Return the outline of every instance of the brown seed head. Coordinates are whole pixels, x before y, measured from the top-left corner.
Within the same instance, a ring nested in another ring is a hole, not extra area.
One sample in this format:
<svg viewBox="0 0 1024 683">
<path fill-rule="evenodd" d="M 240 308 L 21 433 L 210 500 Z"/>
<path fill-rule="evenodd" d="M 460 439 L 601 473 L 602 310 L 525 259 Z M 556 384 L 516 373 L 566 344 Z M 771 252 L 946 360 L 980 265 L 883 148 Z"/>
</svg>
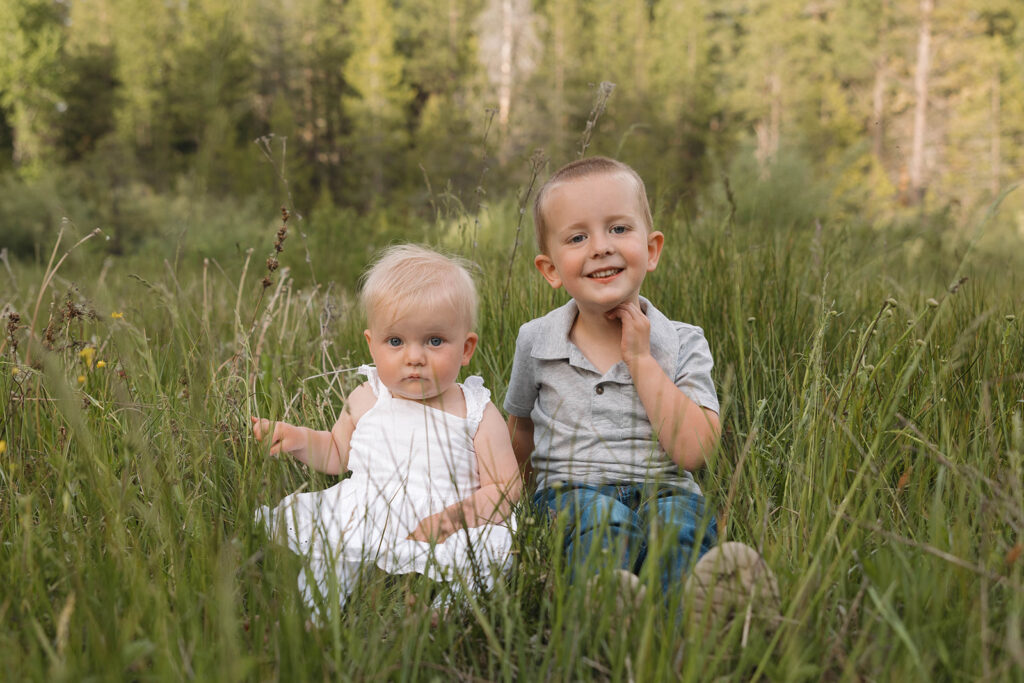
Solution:
<svg viewBox="0 0 1024 683">
<path fill-rule="evenodd" d="M 959 289 L 963 284 L 967 282 L 969 278 L 965 276 L 949 286 L 948 291 L 952 294 L 956 294 Z"/>
<path fill-rule="evenodd" d="M 16 352 L 17 351 L 18 343 L 15 333 L 20 326 L 20 315 L 12 310 L 8 315 L 9 318 L 7 328 L 8 335 L 12 349 Z"/>
</svg>

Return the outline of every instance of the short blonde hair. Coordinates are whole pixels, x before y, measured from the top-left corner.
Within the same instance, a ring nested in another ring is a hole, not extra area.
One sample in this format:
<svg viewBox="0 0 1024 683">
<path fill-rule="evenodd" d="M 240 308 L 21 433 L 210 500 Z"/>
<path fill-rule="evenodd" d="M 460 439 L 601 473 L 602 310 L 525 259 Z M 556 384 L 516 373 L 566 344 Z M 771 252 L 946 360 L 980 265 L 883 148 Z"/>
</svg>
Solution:
<svg viewBox="0 0 1024 683">
<path fill-rule="evenodd" d="M 547 253 L 545 238 L 548 230 L 544 214 L 545 203 L 551 191 L 556 187 L 564 183 L 600 174 L 621 175 L 631 181 L 635 187 L 638 205 L 647 230 L 653 230 L 653 219 L 643 180 L 633 168 L 623 162 L 602 156 L 596 156 L 576 160 L 565 165 L 553 174 L 538 191 L 533 206 L 535 234 L 538 249 L 542 253 Z"/>
<path fill-rule="evenodd" d="M 477 292 L 470 270 L 472 265 L 464 259 L 440 253 L 423 245 L 405 244 L 386 248 L 361 278 L 360 302 L 370 324 L 379 315 L 385 314 L 397 319 L 416 309 L 435 306 L 448 307 L 455 310 L 470 332 L 475 328 L 478 304 Z"/>
</svg>

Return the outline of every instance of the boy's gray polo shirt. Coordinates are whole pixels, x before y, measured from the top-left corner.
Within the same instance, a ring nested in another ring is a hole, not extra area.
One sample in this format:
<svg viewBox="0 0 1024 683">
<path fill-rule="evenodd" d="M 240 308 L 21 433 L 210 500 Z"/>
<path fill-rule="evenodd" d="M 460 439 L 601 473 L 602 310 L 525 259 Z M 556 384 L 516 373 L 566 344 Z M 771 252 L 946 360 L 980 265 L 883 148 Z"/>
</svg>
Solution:
<svg viewBox="0 0 1024 683">
<path fill-rule="evenodd" d="M 595 484 L 638 483 L 653 479 L 673 483 L 694 491 L 701 491 L 689 473 L 675 465 L 658 443 L 625 363 L 620 361 L 602 376 L 568 337 L 578 311 L 574 300 L 522 326 L 518 334 L 514 362 L 504 406 L 507 413 L 532 419 L 534 426 L 534 450 L 531 459 L 541 488 L 561 482 Z M 653 357 L 680 389 L 698 405 L 718 412 L 719 405 L 711 376 L 713 361 L 701 328 L 670 320 L 641 296 L 641 306 L 650 321 L 650 344 Z"/>
</svg>

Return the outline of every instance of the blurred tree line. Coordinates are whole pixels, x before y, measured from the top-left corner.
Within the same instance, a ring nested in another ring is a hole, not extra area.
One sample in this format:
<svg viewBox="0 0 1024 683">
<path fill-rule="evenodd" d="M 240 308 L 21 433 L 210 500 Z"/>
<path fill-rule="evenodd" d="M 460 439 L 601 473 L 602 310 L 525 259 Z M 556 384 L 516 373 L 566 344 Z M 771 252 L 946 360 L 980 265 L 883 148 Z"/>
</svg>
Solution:
<svg viewBox="0 0 1024 683">
<path fill-rule="evenodd" d="M 104 197 L 85 212 L 95 222 L 138 223 L 139 196 L 174 194 L 233 197 L 279 192 L 284 177 L 291 204 L 312 213 L 354 216 L 397 207 L 426 211 L 442 202 L 472 211 L 489 197 L 510 195 L 527 182 L 536 148 L 556 165 L 577 156 L 602 82 L 616 84 L 587 151 L 616 155 L 634 165 L 648 180 L 660 207 L 697 205 L 701 190 L 723 176 L 782 181 L 797 195 L 810 181 L 829 180 L 824 201 L 834 213 L 876 222 L 893 220 L 903 211 L 963 214 L 990 201 L 1024 172 L 1024 3 L 1016 0 L 286 0 L 8 0 L 0 4 L 0 201 L 4 229 L 51 204 L 65 216 L 77 197 Z M 29 230 L 14 251 L 28 251 L 37 234 Z"/>
</svg>

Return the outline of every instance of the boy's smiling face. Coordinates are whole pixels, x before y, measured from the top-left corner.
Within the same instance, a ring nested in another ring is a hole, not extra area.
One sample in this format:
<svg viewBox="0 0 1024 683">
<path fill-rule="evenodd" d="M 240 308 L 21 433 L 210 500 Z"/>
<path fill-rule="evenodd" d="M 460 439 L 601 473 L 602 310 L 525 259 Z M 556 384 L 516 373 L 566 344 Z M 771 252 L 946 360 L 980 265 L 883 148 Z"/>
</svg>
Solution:
<svg viewBox="0 0 1024 683">
<path fill-rule="evenodd" d="M 534 264 L 553 288 L 564 286 L 582 312 L 603 314 L 626 302 L 637 302 L 640 288 L 647 273 L 653 271 L 657 265 L 664 239 L 662 233 L 650 229 L 642 215 L 635 183 L 627 175 L 619 173 L 600 173 L 564 182 L 551 188 L 543 204 L 546 232 L 544 239 L 547 253 L 538 255 Z"/>
</svg>

